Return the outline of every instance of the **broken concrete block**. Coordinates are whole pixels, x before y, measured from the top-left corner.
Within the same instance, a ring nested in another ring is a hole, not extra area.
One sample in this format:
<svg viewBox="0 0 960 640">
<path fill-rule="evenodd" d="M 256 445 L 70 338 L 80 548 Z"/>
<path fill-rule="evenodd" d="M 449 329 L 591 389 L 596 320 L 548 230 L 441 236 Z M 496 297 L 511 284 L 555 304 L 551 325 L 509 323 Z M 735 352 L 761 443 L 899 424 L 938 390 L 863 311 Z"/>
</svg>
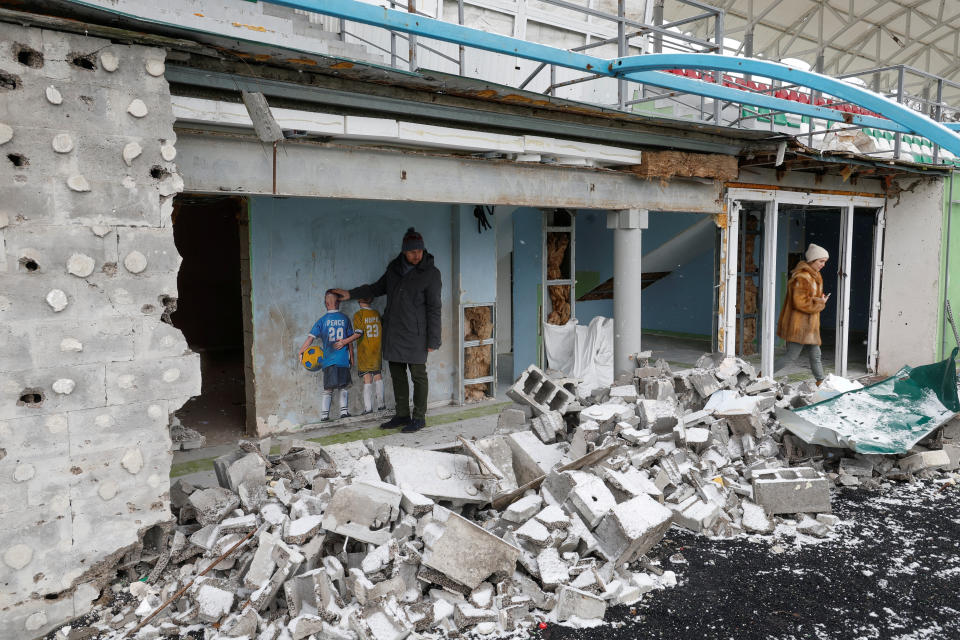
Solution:
<svg viewBox="0 0 960 640">
<path fill-rule="evenodd" d="M 647 473 L 632 466 L 625 471 L 620 471 L 600 467 L 600 472 L 603 478 L 611 489 L 618 502 L 622 502 L 641 495 L 646 495 L 662 497 L 663 493 L 649 477 Z"/>
<path fill-rule="evenodd" d="M 531 422 L 531 429 L 543 443 L 548 444 L 555 442 L 566 433 L 566 425 L 560 412 L 555 411 L 551 411 L 542 414 L 534 418 Z"/>
<path fill-rule="evenodd" d="M 733 407 L 720 410 L 714 412 L 715 417 L 726 420 L 731 431 L 735 434 L 747 434 L 760 439 L 764 434 L 764 428 L 759 408 L 756 403 L 749 407 Z"/>
<path fill-rule="evenodd" d="M 525 522 L 534 516 L 542 507 L 543 503 L 542 498 L 538 495 L 534 494 L 520 499 L 512 504 L 503 512 L 502 517 L 506 521 L 514 523 L 521 523 Z"/>
<path fill-rule="evenodd" d="M 670 433 L 678 423 L 677 413 L 677 409 L 673 402 L 645 399 L 638 403 L 637 408 L 637 413 L 640 419 L 641 426 L 646 429 L 650 429 L 653 433 L 658 434 Z"/>
<path fill-rule="evenodd" d="M 486 622 L 498 622 L 498 613 L 492 609 L 480 608 L 466 602 L 459 602 L 454 607 L 454 621 L 458 628 L 465 629 Z"/>
<path fill-rule="evenodd" d="M 236 493 L 239 489 L 241 483 L 248 480 L 262 485 L 266 476 L 266 464 L 262 457 L 254 453 L 245 454 L 241 451 L 235 451 L 216 458 L 213 462 L 213 468 L 217 475 L 217 481 L 220 485 Z"/>
<path fill-rule="evenodd" d="M 228 637 L 240 638 L 243 637 L 251 638 L 255 636 L 261 620 L 260 616 L 251 608 L 246 608 L 241 613 L 232 615 L 221 627 L 224 634 Z"/>
<path fill-rule="evenodd" d="M 509 431 L 521 429 L 525 426 L 527 418 L 526 414 L 522 409 L 509 407 L 502 410 L 498 418 L 498 431 Z"/>
<path fill-rule="evenodd" d="M 287 626 L 293 640 L 301 640 L 322 631 L 324 626 L 325 622 L 321 617 L 307 614 L 303 614 L 291 619 Z"/>
<path fill-rule="evenodd" d="M 550 531 L 568 529 L 571 524 L 571 517 L 566 514 L 559 506 L 553 505 L 549 505 L 534 515 L 534 519 L 541 523 Z"/>
<path fill-rule="evenodd" d="M 826 537 L 830 532 L 829 527 L 818 520 L 805 515 L 797 526 L 798 533 L 815 536 L 816 537 Z"/>
<path fill-rule="evenodd" d="M 426 539 L 422 561 L 425 566 L 443 574 L 452 580 L 472 590 L 491 576 L 507 577 L 513 574 L 521 550 L 465 519 L 445 509 L 438 507 L 434 511 L 434 520 L 442 529 L 442 533 L 428 545 Z"/>
<path fill-rule="evenodd" d="M 517 488 L 518 484 L 513 467 L 513 454 L 505 437 L 497 435 L 475 441 L 475 445 L 487 455 L 504 477 L 498 483 L 498 490 L 503 493 Z"/>
<path fill-rule="evenodd" d="M 540 552 L 537 556 L 536 560 L 541 584 L 546 590 L 551 591 L 563 584 L 569 582 L 570 578 L 567 565 L 560 558 L 559 553 L 556 548 L 548 547 Z"/>
<path fill-rule="evenodd" d="M 580 421 L 582 425 L 592 420 L 600 425 L 608 423 L 612 424 L 635 416 L 633 406 L 619 402 L 610 402 L 612 403 L 597 404 L 583 409 L 580 413 Z"/>
<path fill-rule="evenodd" d="M 761 471 L 753 473 L 753 485 L 755 501 L 764 507 L 768 514 L 787 513 L 806 513 L 827 512 L 831 511 L 829 485 L 828 480 L 815 470 L 807 467 L 787 468 Z"/>
<path fill-rule="evenodd" d="M 912 455 L 900 460 L 899 465 L 902 471 L 906 473 L 913 473 L 924 469 L 942 467 L 948 467 L 951 462 L 950 458 L 947 452 L 942 450 L 937 450 L 923 451 Z"/>
<path fill-rule="evenodd" d="M 322 528 L 328 531 L 380 546 L 390 539 L 389 524 L 398 518 L 402 493 L 396 486 L 381 482 L 359 481 L 338 490 L 331 499 L 321 523 Z"/>
<path fill-rule="evenodd" d="M 546 546 L 551 539 L 550 533 L 542 523 L 532 518 L 513 532 L 517 538 L 531 543 L 536 546 L 541 547 Z"/>
<path fill-rule="evenodd" d="M 830 514 L 821 513 L 816 515 L 816 519 L 823 524 L 831 528 L 836 527 L 839 523 L 841 519 L 837 516 Z"/>
<path fill-rule="evenodd" d="M 629 562 L 637 556 L 645 553 L 662 539 L 671 523 L 673 515 L 671 511 L 648 496 L 639 496 L 613 507 L 609 513 L 601 520 L 593 532 L 600 552 L 606 559 L 617 564 Z"/>
<path fill-rule="evenodd" d="M 583 472 L 575 471 L 571 473 L 576 484 L 569 493 L 568 499 L 571 504 L 583 518 L 586 523 L 591 529 L 596 526 L 605 515 L 617 504 L 613 495 L 601 479 L 594 475 Z"/>
<path fill-rule="evenodd" d="M 412 490 L 404 490 L 402 494 L 400 506 L 404 512 L 417 518 L 433 511 L 434 501 Z"/>
<path fill-rule="evenodd" d="M 576 398 L 572 393 L 556 382 L 552 380 L 538 367 L 530 365 L 518 378 L 513 386 L 506 392 L 508 397 L 518 403 L 528 405 L 538 414 L 542 414 L 552 411 L 565 412 L 568 406 L 574 402 Z"/>
<path fill-rule="evenodd" d="M 720 390 L 720 384 L 715 376 L 707 372 L 699 371 L 690 374 L 687 378 L 701 398 L 707 399 L 715 392 Z"/>
<path fill-rule="evenodd" d="M 947 470 L 955 470 L 960 468 L 960 445 L 943 443 L 942 450 L 946 453 L 949 459 L 949 464 L 941 466 L 942 469 Z"/>
<path fill-rule="evenodd" d="M 513 467 L 518 483 L 522 486 L 548 473 L 554 466 L 570 462 L 559 445 L 549 445 L 542 442 L 531 431 L 523 431 L 510 434 L 506 439 L 513 453 Z"/>
<path fill-rule="evenodd" d="M 211 488 L 195 491 L 190 495 L 188 501 L 196 510 L 198 522 L 204 525 L 209 525 L 218 523 L 225 518 L 228 514 L 239 506 L 240 502 L 238 497 L 230 490 L 220 487 Z"/>
<path fill-rule="evenodd" d="M 285 521 L 283 531 L 283 541 L 289 544 L 301 545 L 320 532 L 323 517 L 319 515 L 309 515 L 298 519 Z"/>
<path fill-rule="evenodd" d="M 601 598 L 586 592 L 567 586 L 563 586 L 558 590 L 555 610 L 557 619 L 562 622 L 575 618 L 584 620 L 601 619 L 605 616 L 606 604 Z"/>
<path fill-rule="evenodd" d="M 844 458 L 840 460 L 839 469 L 839 473 L 859 477 L 872 477 L 874 468 L 874 464 L 867 460 L 855 458 Z"/>
<path fill-rule="evenodd" d="M 459 504 L 478 504 L 490 501 L 493 493 L 494 481 L 484 477 L 475 459 L 464 455 L 395 446 L 384 446 L 382 454 L 386 467 L 396 486 L 403 490 L 412 490 L 435 500 L 444 500 Z"/>
<path fill-rule="evenodd" d="M 695 494 L 686 498 L 676 505 L 670 507 L 674 512 L 674 522 L 678 525 L 695 532 L 703 532 L 714 526 L 723 513 L 719 505 L 705 501 Z"/>
<path fill-rule="evenodd" d="M 234 603 L 235 596 L 232 592 L 218 588 L 209 584 L 202 584 L 198 589 L 195 598 L 198 609 L 198 614 L 201 620 L 210 623 L 218 622 L 231 611 Z"/>
<path fill-rule="evenodd" d="M 742 523 L 744 529 L 750 532 L 761 533 L 768 533 L 772 531 L 774 527 L 762 506 L 744 499 L 740 504 L 743 510 Z"/>
</svg>

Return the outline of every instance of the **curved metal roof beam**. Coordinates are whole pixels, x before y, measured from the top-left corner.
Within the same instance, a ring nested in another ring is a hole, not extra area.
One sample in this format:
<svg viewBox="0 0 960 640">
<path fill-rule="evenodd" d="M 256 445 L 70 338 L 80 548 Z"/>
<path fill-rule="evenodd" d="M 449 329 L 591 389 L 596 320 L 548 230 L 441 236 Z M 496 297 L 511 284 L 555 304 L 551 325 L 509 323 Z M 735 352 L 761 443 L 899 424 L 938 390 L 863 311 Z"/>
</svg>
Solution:
<svg viewBox="0 0 960 640">
<path fill-rule="evenodd" d="M 681 53 L 677 54 L 653 54 L 620 58 L 611 60 L 610 70 L 617 76 L 629 77 L 636 72 L 678 68 L 715 70 L 756 75 L 770 78 L 820 91 L 880 114 L 960 156 L 960 136 L 945 126 L 908 107 L 873 92 L 831 77 L 769 61 L 712 54 Z"/>
<path fill-rule="evenodd" d="M 924 135 L 960 157 L 960 137 L 941 125 L 886 98 L 838 80 L 810 72 L 803 72 L 778 63 L 713 54 L 654 54 L 610 60 L 481 30 L 353 0 L 265 0 L 273 4 L 324 14 L 379 27 L 604 76 L 625 78 L 637 82 L 738 104 L 745 104 L 847 124 Z M 810 105 L 660 72 L 671 68 L 697 68 L 752 73 L 822 90 L 828 86 L 830 94 L 886 116 L 890 119 L 840 112 L 820 106 Z"/>
</svg>

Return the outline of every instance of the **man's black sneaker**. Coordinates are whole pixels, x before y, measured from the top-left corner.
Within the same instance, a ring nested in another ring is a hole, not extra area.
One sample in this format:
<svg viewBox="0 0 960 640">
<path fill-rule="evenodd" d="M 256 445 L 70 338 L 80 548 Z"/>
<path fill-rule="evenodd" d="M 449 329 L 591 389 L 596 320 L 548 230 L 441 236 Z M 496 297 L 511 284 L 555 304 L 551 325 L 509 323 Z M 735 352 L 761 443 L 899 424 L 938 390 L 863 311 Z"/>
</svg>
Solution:
<svg viewBox="0 0 960 640">
<path fill-rule="evenodd" d="M 425 427 L 425 418 L 413 418 L 402 430 L 403 433 L 413 433 L 418 431 Z"/>
<path fill-rule="evenodd" d="M 410 422 L 410 418 L 407 416 L 395 416 L 388 421 L 380 425 L 380 429 L 393 429 L 407 426 Z"/>
</svg>

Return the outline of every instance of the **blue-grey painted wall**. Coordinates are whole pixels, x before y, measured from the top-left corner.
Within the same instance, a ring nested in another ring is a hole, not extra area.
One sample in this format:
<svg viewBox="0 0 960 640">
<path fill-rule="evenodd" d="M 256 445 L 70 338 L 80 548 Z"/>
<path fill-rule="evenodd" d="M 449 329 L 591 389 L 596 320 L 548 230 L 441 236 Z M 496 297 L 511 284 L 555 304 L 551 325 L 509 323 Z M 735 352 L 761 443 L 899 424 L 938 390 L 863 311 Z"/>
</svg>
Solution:
<svg viewBox="0 0 960 640">
<path fill-rule="evenodd" d="M 539 209 L 521 208 L 514 211 L 512 218 L 514 227 L 513 242 L 514 258 L 513 317 L 512 322 L 514 353 L 514 379 L 530 364 L 538 362 L 539 352 L 538 334 L 539 330 L 540 288 L 542 273 L 542 213 Z"/>
<path fill-rule="evenodd" d="M 314 321 L 324 313 L 322 294 L 329 287 L 353 287 L 379 279 L 389 261 L 398 254 L 405 229 L 413 225 L 423 234 L 427 250 L 434 255 L 443 280 L 443 347 L 429 356 L 430 403 L 448 403 L 453 396 L 457 363 L 453 300 L 453 243 L 454 222 L 452 205 L 370 201 L 252 197 L 250 207 L 250 235 L 253 323 L 253 352 L 258 430 L 262 433 L 292 429 L 319 421 L 321 378 L 299 367 L 295 354 Z M 351 396 L 351 413 L 362 411 L 361 385 L 355 383 Z M 343 304 L 343 311 L 351 316 L 357 307 L 353 300 Z M 382 310 L 385 298 L 378 298 L 373 305 Z M 392 402 L 389 378 L 386 385 L 389 406 Z"/>
<path fill-rule="evenodd" d="M 477 222 L 472 205 L 454 205 L 453 210 L 458 218 L 456 231 L 460 297 L 461 304 L 488 303 L 495 303 L 497 288 L 497 234 L 495 224 L 495 215 L 486 217 L 492 227 L 478 232 Z"/>
</svg>

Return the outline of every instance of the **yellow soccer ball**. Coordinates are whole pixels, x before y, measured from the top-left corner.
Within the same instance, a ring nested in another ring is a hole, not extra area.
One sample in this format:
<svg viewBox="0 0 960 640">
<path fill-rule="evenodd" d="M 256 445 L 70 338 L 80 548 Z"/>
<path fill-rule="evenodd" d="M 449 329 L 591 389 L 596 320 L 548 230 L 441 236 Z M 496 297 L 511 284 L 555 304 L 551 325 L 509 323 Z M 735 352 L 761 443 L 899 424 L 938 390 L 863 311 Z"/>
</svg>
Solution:
<svg viewBox="0 0 960 640">
<path fill-rule="evenodd" d="M 301 356 L 301 363 L 308 371 L 316 371 L 320 370 L 323 356 L 323 350 L 319 347 L 310 347 L 303 352 Z"/>
</svg>

